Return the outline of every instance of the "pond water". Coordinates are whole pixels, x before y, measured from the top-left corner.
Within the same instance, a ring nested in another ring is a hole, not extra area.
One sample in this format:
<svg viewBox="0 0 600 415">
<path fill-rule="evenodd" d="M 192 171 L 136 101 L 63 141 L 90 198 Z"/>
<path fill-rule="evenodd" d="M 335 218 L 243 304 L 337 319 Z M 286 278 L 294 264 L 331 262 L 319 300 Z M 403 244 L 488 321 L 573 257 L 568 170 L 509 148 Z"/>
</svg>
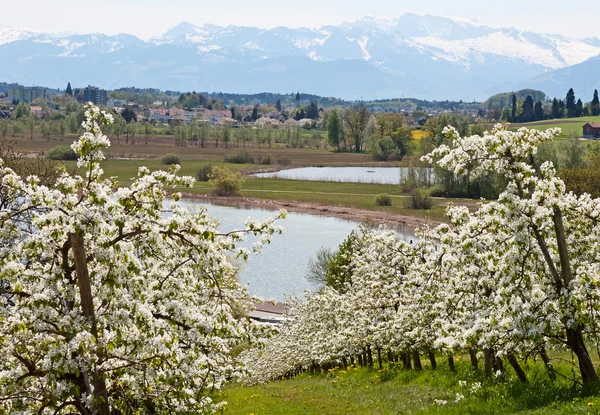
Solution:
<svg viewBox="0 0 600 415">
<path fill-rule="evenodd" d="M 296 180 L 321 181 L 384 184 L 399 184 L 405 180 L 409 172 L 409 167 L 305 167 L 301 168 L 287 169 L 275 172 L 257 173 L 251 176 L 259 178 L 272 178 Z M 433 181 L 433 169 L 429 168 L 412 168 L 416 176 L 422 180 L 427 179 L 431 184 Z"/>
<path fill-rule="evenodd" d="M 305 290 L 312 290 L 316 288 L 305 278 L 309 260 L 314 257 L 320 247 L 336 249 L 352 230 L 359 228 L 359 223 L 330 217 L 288 212 L 286 219 L 278 222 L 285 229 L 283 234 L 273 236 L 271 244 L 265 246 L 262 253 L 250 256 L 249 262 L 242 264 L 240 275 L 241 283 L 247 286 L 250 294 L 267 299 L 274 298 L 281 301 L 288 295 L 302 296 Z M 261 221 L 276 216 L 279 212 L 259 209 L 246 209 L 214 205 L 202 202 L 184 201 L 190 207 L 201 205 L 206 207 L 209 214 L 221 223 L 220 230 L 225 232 L 243 228 L 244 222 L 249 218 Z M 401 235 L 407 238 L 414 238 L 409 232 Z M 253 240 L 249 238 L 246 244 L 251 247 Z"/>
</svg>

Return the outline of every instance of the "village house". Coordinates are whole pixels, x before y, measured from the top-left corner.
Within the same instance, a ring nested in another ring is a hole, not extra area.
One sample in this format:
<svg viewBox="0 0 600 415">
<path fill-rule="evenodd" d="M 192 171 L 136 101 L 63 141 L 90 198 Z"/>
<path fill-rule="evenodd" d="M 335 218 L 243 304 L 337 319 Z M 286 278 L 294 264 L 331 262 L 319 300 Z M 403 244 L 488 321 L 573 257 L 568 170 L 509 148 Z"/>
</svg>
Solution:
<svg viewBox="0 0 600 415">
<path fill-rule="evenodd" d="M 31 115 L 36 116 L 39 118 L 43 118 L 45 114 L 45 113 L 42 107 L 40 106 L 30 106 L 30 111 Z"/>
<path fill-rule="evenodd" d="M 169 117 L 168 113 L 168 109 L 163 107 L 157 108 L 144 108 L 144 115 L 148 120 L 150 122 L 155 124 L 159 124 L 168 123 Z"/>
<path fill-rule="evenodd" d="M 124 107 L 126 105 L 126 101 L 121 99 L 108 99 L 107 102 L 106 106 L 110 108 L 120 107 Z"/>
<path fill-rule="evenodd" d="M 586 123 L 583 127 L 583 138 L 591 138 L 595 139 L 600 138 L 600 123 Z"/>
<path fill-rule="evenodd" d="M 266 114 L 265 113 L 265 117 L 276 119 L 280 119 L 281 115 L 279 112 L 275 111 L 271 111 Z"/>
<path fill-rule="evenodd" d="M 255 123 L 256 126 L 263 128 L 276 128 L 282 125 L 282 124 L 279 120 L 266 117 L 262 117 L 258 119 L 257 119 Z"/>
<path fill-rule="evenodd" d="M 254 107 L 253 106 L 245 105 L 240 105 L 235 108 L 236 117 L 238 115 L 239 115 L 243 118 L 245 117 L 243 116 L 251 115 Z"/>
<path fill-rule="evenodd" d="M 255 303 L 255 310 L 248 313 L 248 317 L 253 320 L 262 323 L 275 324 L 279 324 L 283 323 L 286 319 L 284 316 L 286 308 L 285 304 L 280 302 L 274 304 L 267 302 L 262 303 Z"/>
<path fill-rule="evenodd" d="M 230 127 L 236 128 L 240 127 L 240 125 L 238 121 L 230 117 L 224 117 L 218 122 L 222 125 L 226 124 L 227 122 Z"/>
<path fill-rule="evenodd" d="M 304 118 L 297 121 L 297 125 L 302 127 L 307 126 L 305 125 L 311 126 L 314 120 L 310 118 Z"/>
<path fill-rule="evenodd" d="M 223 118 L 230 118 L 231 116 L 231 111 L 229 110 L 205 110 L 203 116 L 204 116 L 204 120 L 214 125 L 217 124 L 221 124 Z"/>
<path fill-rule="evenodd" d="M 184 122 L 187 124 L 191 123 L 191 120 L 189 120 L 186 113 L 183 109 L 175 108 L 170 108 L 160 107 L 158 108 L 148 108 L 144 109 L 144 115 L 148 120 L 150 122 L 154 124 L 173 124 L 174 120 L 177 123 Z"/>
</svg>

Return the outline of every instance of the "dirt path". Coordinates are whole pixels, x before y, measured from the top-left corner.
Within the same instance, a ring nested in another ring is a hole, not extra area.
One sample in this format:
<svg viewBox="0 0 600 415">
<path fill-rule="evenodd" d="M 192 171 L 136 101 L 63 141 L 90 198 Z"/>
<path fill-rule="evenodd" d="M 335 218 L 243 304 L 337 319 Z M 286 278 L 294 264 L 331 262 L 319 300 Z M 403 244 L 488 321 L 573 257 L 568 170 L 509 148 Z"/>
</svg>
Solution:
<svg viewBox="0 0 600 415">
<path fill-rule="evenodd" d="M 246 208 L 256 208 L 268 210 L 276 210 L 285 209 L 286 211 L 334 217 L 359 222 L 367 221 L 385 225 L 389 227 L 401 230 L 406 228 L 413 230 L 427 223 L 434 226 L 442 222 L 429 219 L 405 215 L 401 215 L 390 212 L 366 210 L 357 208 L 292 201 L 282 201 L 243 197 L 220 197 L 212 195 L 201 195 L 185 193 L 183 195 L 186 199 L 195 200 L 200 199 L 214 204 Z"/>
</svg>

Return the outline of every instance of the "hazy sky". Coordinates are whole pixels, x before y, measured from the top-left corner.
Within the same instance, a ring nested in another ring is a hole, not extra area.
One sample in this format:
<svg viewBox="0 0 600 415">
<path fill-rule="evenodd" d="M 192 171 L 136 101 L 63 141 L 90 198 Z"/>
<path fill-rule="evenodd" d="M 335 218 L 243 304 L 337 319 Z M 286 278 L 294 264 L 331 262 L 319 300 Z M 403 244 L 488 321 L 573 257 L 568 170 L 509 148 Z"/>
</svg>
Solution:
<svg viewBox="0 0 600 415">
<path fill-rule="evenodd" d="M 77 0 L 30 0 L 24 1 L 2 0 L 2 12 L 0 16 L 0 25 L 16 28 L 31 28 L 44 31 L 89 33 L 98 32 L 107 34 L 128 33 L 144 38 L 157 36 L 184 20 L 196 24 L 211 23 L 219 25 L 243 25 L 270 28 L 277 26 L 297 27 L 301 26 L 316 27 L 359 19 L 366 14 L 389 19 L 406 13 L 430 14 L 448 17 L 459 17 L 476 20 L 480 24 L 495 27 L 513 26 L 519 29 L 548 33 L 556 33 L 574 37 L 600 37 L 600 27 L 597 20 L 600 15 L 600 0 L 586 0 L 574 2 L 562 0 L 547 0 L 543 1 L 521 0 L 482 1 L 478 0 L 334 0 L 308 1 L 196 0 L 104 0 L 97 1 Z M 308 8 L 300 5 L 313 5 Z"/>
</svg>

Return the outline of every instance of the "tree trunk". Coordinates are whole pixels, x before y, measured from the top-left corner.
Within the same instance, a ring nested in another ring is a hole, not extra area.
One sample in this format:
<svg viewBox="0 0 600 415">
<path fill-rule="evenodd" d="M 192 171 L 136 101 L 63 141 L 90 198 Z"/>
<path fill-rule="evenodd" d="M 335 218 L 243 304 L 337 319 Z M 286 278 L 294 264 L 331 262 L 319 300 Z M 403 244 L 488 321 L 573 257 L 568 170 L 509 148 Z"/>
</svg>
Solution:
<svg viewBox="0 0 600 415">
<path fill-rule="evenodd" d="M 411 365 L 411 361 L 410 352 L 408 351 L 404 351 L 402 356 L 403 360 L 403 364 L 404 368 L 405 369 L 409 370 L 412 369 Z"/>
<path fill-rule="evenodd" d="M 598 377 L 584 342 L 581 326 L 575 328 L 566 328 L 567 340 L 568 345 L 578 358 L 579 366 L 583 383 L 586 384 L 599 381 Z M 554 207 L 553 214 L 554 226 L 556 235 L 560 261 L 562 281 L 565 287 L 569 287 L 572 277 L 572 273 L 562 214 L 560 209 Z"/>
<path fill-rule="evenodd" d="M 539 350 L 539 354 L 548 372 L 548 374 L 551 380 L 554 381 L 556 380 L 556 374 L 554 370 L 551 362 L 547 354 L 545 347 L 542 346 Z"/>
<path fill-rule="evenodd" d="M 566 330 L 567 336 L 567 344 L 574 353 L 577 356 L 583 384 L 587 384 L 599 381 L 598 377 L 584 342 L 581 328 Z"/>
<path fill-rule="evenodd" d="M 469 352 L 471 364 L 474 370 L 477 371 L 478 369 L 478 361 L 476 353 L 474 349 L 473 348 L 469 348 Z"/>
<path fill-rule="evenodd" d="M 360 367 L 364 367 L 363 363 L 362 354 L 359 353 L 357 356 L 357 357 L 359 364 Z"/>
<path fill-rule="evenodd" d="M 74 262 L 80 294 L 83 315 L 90 321 L 92 335 L 98 340 L 98 334 L 92 295 L 91 286 L 87 264 L 87 259 L 84 244 L 84 239 L 82 233 L 70 234 L 70 241 L 74 256 Z M 94 400 L 93 406 L 96 406 L 100 415 L 109 415 L 108 393 L 103 375 L 93 368 Z M 99 363 L 103 362 L 103 357 L 99 352 Z"/>
<path fill-rule="evenodd" d="M 370 346 L 366 348 L 366 352 L 368 360 L 368 364 L 369 368 L 373 369 L 373 360 L 371 348 Z"/>
<path fill-rule="evenodd" d="M 455 364 L 453 356 L 450 353 L 448 356 L 448 362 L 450 370 L 453 372 L 455 371 Z"/>
<path fill-rule="evenodd" d="M 491 349 L 485 347 L 484 352 L 484 371 L 486 376 L 491 376 L 492 374 L 492 353 Z"/>
<path fill-rule="evenodd" d="M 504 373 L 505 370 L 503 362 L 503 359 L 498 357 L 495 357 L 495 370 L 500 372 L 503 373 Z"/>
<path fill-rule="evenodd" d="M 383 369 L 382 360 L 381 352 L 381 348 L 378 347 L 377 350 L 377 355 L 379 371 Z"/>
<path fill-rule="evenodd" d="M 428 355 L 431 365 L 432 369 L 436 369 L 437 367 L 437 363 L 435 355 L 431 350 L 430 352 L 429 350 Z"/>
<path fill-rule="evenodd" d="M 344 368 L 344 369 L 348 367 L 347 360 L 345 356 L 343 356 L 342 359 L 342 364 Z"/>
<path fill-rule="evenodd" d="M 527 382 L 527 378 L 525 372 L 523 371 L 514 355 L 509 353 L 507 356 L 507 358 L 509 362 L 515 371 L 518 377 L 521 382 Z"/>
<path fill-rule="evenodd" d="M 417 351 L 419 350 L 414 350 L 412 351 L 413 365 L 416 371 L 417 370 L 422 370 L 422 365 L 419 352 Z"/>
<path fill-rule="evenodd" d="M 393 363 L 394 361 L 394 355 L 391 350 L 388 350 L 387 353 L 388 363 Z"/>
</svg>

